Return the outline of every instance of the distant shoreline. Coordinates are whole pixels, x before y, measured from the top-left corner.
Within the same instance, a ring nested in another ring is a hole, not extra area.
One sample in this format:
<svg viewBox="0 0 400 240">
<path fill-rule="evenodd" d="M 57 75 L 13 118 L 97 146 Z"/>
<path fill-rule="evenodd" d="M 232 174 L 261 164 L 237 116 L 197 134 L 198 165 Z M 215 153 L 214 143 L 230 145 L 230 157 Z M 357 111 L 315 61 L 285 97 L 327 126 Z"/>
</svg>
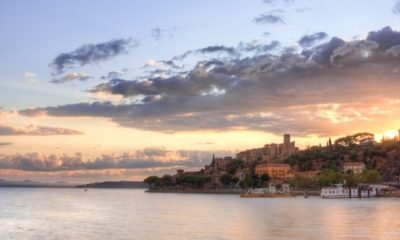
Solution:
<svg viewBox="0 0 400 240">
<path fill-rule="evenodd" d="M 2 185 L 4 186 L 0 186 L 0 188 L 69 188 L 71 189 L 76 187 L 74 186 L 26 186 L 10 185 Z"/>
<path fill-rule="evenodd" d="M 247 191 L 245 190 L 206 190 L 202 189 L 194 190 L 174 190 L 156 189 L 148 189 L 144 192 L 151 193 L 187 193 L 206 194 L 235 194 L 239 195 L 244 193 Z"/>
</svg>

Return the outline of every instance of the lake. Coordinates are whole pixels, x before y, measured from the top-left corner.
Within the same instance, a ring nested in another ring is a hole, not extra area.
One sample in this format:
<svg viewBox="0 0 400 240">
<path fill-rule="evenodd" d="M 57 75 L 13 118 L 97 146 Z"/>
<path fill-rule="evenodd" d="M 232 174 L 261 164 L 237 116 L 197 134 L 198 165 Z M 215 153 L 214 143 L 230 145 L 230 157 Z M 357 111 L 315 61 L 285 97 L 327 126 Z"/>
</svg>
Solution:
<svg viewBox="0 0 400 240">
<path fill-rule="evenodd" d="M 305 199 L 301 197 L 276 199 L 242 199 L 236 195 L 151 193 L 135 189 L 90 189 L 86 192 L 81 189 L 8 188 L 0 188 L 0 239 L 91 239 L 97 240 L 105 239 L 247 239 L 393 239 L 400 239 L 400 199 L 351 199 L 334 200 L 314 198 Z"/>
</svg>

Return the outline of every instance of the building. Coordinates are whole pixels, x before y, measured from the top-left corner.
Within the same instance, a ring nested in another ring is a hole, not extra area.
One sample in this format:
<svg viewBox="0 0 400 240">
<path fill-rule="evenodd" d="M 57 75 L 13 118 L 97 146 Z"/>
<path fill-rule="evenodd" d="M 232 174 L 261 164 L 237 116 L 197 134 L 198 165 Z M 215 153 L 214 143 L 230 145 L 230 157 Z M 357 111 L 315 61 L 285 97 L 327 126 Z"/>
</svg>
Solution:
<svg viewBox="0 0 400 240">
<path fill-rule="evenodd" d="M 347 162 L 349 163 L 344 163 L 343 168 L 344 172 L 348 172 L 346 171 L 351 170 L 353 173 L 358 174 L 362 173 L 365 169 L 365 164 L 362 162 Z"/>
<path fill-rule="evenodd" d="M 290 138 L 290 134 L 284 134 L 283 139 L 283 143 L 279 144 L 273 143 L 264 145 L 262 148 L 256 148 L 237 153 L 236 158 L 242 160 L 247 164 L 249 164 L 257 160 L 260 160 L 264 162 L 274 161 L 275 159 L 286 157 L 299 151 L 299 149 L 295 145 L 295 141 L 291 142 Z"/>
<path fill-rule="evenodd" d="M 243 151 L 236 154 L 236 159 L 239 159 L 243 161 L 247 164 L 249 164 L 259 159 L 262 160 L 263 158 L 263 150 L 262 148 L 258 148 L 256 149 L 252 149 Z"/>
<path fill-rule="evenodd" d="M 268 174 L 271 179 L 275 179 L 282 180 L 292 177 L 290 165 L 286 164 L 268 163 L 263 163 L 265 164 L 260 164 L 256 166 L 255 171 L 256 175 L 259 177 L 264 174 Z"/>
<path fill-rule="evenodd" d="M 363 198 L 376 197 L 382 195 L 384 191 L 388 189 L 388 186 L 384 185 L 375 184 L 369 185 L 371 184 L 361 184 L 357 186 L 359 187 L 348 188 L 343 187 L 343 184 L 337 184 L 333 187 L 325 187 L 321 189 L 320 197 L 325 198 Z"/>
</svg>

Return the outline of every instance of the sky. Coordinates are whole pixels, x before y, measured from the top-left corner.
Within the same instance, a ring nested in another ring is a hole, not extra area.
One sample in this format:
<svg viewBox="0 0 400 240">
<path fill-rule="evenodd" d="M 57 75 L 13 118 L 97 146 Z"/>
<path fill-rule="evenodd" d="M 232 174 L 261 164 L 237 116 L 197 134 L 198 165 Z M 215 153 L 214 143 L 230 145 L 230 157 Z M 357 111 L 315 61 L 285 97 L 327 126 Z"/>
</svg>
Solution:
<svg viewBox="0 0 400 240">
<path fill-rule="evenodd" d="M 177 169 L 198 169 L 210 162 L 213 154 L 217 156 L 234 155 L 239 151 L 273 142 L 281 143 L 283 133 L 290 133 L 300 148 L 325 143 L 329 137 L 334 138 L 358 132 L 373 132 L 378 138 L 384 134 L 393 135 L 400 127 L 399 67 L 400 59 L 400 1 L 363 0 L 226 0 L 180 1 L 174 0 L 130 1 L 87 0 L 52 1 L 48 0 L 17 1 L 0 1 L 0 178 L 16 180 L 28 179 L 47 182 L 66 181 L 76 183 L 109 180 L 140 180 L 149 175 L 172 173 Z"/>
</svg>

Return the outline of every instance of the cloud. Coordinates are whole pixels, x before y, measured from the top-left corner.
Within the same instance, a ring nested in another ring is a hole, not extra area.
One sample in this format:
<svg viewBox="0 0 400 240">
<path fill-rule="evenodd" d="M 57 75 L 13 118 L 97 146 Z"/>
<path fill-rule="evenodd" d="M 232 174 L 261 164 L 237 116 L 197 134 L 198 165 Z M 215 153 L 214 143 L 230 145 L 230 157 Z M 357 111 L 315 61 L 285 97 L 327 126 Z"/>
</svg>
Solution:
<svg viewBox="0 0 400 240">
<path fill-rule="evenodd" d="M 226 47 L 222 45 L 213 45 L 215 46 L 210 46 L 203 48 L 197 50 L 196 52 L 204 54 L 211 53 L 215 53 L 224 52 L 231 55 L 235 54 L 235 48 L 231 47 Z"/>
<path fill-rule="evenodd" d="M 281 44 L 277 41 L 273 41 L 268 44 L 261 44 L 257 42 L 250 42 L 252 43 L 243 42 L 239 43 L 238 48 L 237 46 L 237 51 L 242 52 L 254 52 L 258 54 L 264 54 L 279 47 L 280 45 Z"/>
<path fill-rule="evenodd" d="M 36 78 L 37 75 L 35 73 L 27 71 L 28 72 L 24 72 L 24 77 L 28 79 L 31 79 Z"/>
<path fill-rule="evenodd" d="M 400 1 L 398 1 L 394 6 L 392 10 L 393 13 L 397 15 L 400 15 Z"/>
<path fill-rule="evenodd" d="M 294 0 L 264 0 L 263 3 L 271 5 L 275 5 L 281 3 L 285 3 L 290 4 L 294 3 Z"/>
<path fill-rule="evenodd" d="M 255 22 L 259 24 L 285 24 L 285 23 L 284 19 L 282 15 L 274 14 L 262 14 L 260 15 L 254 19 Z"/>
<path fill-rule="evenodd" d="M 164 30 L 163 30 L 159 28 L 154 28 L 153 30 L 152 28 L 151 35 L 156 41 L 159 41 L 161 38 Z"/>
<path fill-rule="evenodd" d="M 37 74 L 29 71 L 25 71 L 27 72 L 24 72 L 24 76 L 27 81 L 32 83 L 37 81 Z"/>
<path fill-rule="evenodd" d="M 115 104 L 108 102 L 80 103 L 50 107 L 23 110 L 19 113 L 31 116 L 46 114 L 53 116 L 88 116 L 108 118 L 122 126 L 162 132 L 248 130 L 261 131 L 279 134 L 287 131 L 301 136 L 313 135 L 326 136 L 367 129 L 372 126 L 391 126 L 400 114 L 400 101 L 398 94 L 400 87 L 398 80 L 400 69 L 398 65 L 400 58 L 400 32 L 387 27 L 380 30 L 370 32 L 365 39 L 346 41 L 334 36 L 328 41 L 300 51 L 296 47 L 274 48 L 273 52 L 269 51 L 251 56 L 236 55 L 227 59 L 212 59 L 200 61 L 187 73 L 164 77 L 149 76 L 143 79 L 114 79 L 94 87 L 90 92 L 111 94 L 134 100 L 129 103 Z"/>
<path fill-rule="evenodd" d="M 120 78 L 128 72 L 128 69 L 125 68 L 120 71 L 111 71 L 106 74 L 108 75 L 101 76 L 101 79 L 111 79 Z"/>
<path fill-rule="evenodd" d="M 76 81 L 85 81 L 93 77 L 89 75 L 90 74 L 79 72 L 74 72 L 67 74 L 60 78 L 56 78 L 50 81 L 52 83 L 58 84 L 67 82 Z"/>
<path fill-rule="evenodd" d="M 298 13 L 302 13 L 307 12 L 312 10 L 310 7 L 306 6 L 307 7 L 297 8 L 296 11 Z"/>
<path fill-rule="evenodd" d="M 0 170 L 17 170 L 35 172 L 48 172 L 71 171 L 94 170 L 121 169 L 139 169 L 162 168 L 184 167 L 187 168 L 197 168 L 202 167 L 206 164 L 210 163 L 212 158 L 212 152 L 192 150 L 179 150 L 173 151 L 162 148 L 147 148 L 142 150 L 138 150 L 130 153 L 103 155 L 90 160 L 84 160 L 84 155 L 80 153 L 69 155 L 64 154 L 60 155 L 50 154 L 52 155 L 44 155 L 36 152 L 24 154 L 6 155 L 0 156 Z M 230 152 L 217 151 L 218 154 L 229 154 Z"/>
<path fill-rule="evenodd" d="M 122 54 L 126 54 L 132 46 L 132 44 L 136 45 L 139 43 L 132 43 L 132 39 L 115 39 L 110 41 L 101 43 L 93 44 L 85 44 L 70 52 L 60 54 L 54 59 L 50 65 L 52 67 L 56 74 L 62 73 L 66 70 L 78 66 L 83 66 L 89 64 L 98 62 L 108 60 Z"/>
<path fill-rule="evenodd" d="M 126 97 L 143 95 L 150 96 L 164 95 L 187 96 L 196 96 L 208 93 L 214 89 L 223 89 L 235 83 L 236 82 L 228 77 L 223 78 L 220 76 L 214 76 L 207 73 L 204 68 L 199 66 L 195 71 L 193 71 L 186 76 L 179 76 L 171 77 L 166 79 L 161 77 L 153 78 L 143 81 L 118 79 L 114 79 L 104 84 L 98 85 L 90 91 L 94 93 L 99 92 L 103 92 L 121 95 Z"/>
<path fill-rule="evenodd" d="M 328 36 L 329 35 L 324 32 L 317 32 L 317 33 L 306 35 L 300 38 L 298 42 L 300 46 L 304 47 L 308 47 L 312 46 L 316 43 L 327 38 Z"/>
<path fill-rule="evenodd" d="M 189 29 L 192 27 L 186 26 L 175 26 L 171 28 L 160 28 L 158 27 L 154 28 L 150 31 L 150 35 L 155 41 L 159 41 L 165 37 L 167 37 L 171 38 L 178 32 L 184 31 Z"/>
<path fill-rule="evenodd" d="M 31 125 L 25 128 L 17 128 L 10 126 L 4 125 L 0 125 L 0 135 L 5 136 L 25 135 L 38 136 L 42 136 L 63 135 L 78 135 L 83 134 L 82 132 L 70 129 L 53 127 L 43 126 L 35 126 Z"/>
<path fill-rule="evenodd" d="M 4 146 L 8 146 L 14 144 L 10 142 L 0 142 L 0 147 Z"/>
</svg>

